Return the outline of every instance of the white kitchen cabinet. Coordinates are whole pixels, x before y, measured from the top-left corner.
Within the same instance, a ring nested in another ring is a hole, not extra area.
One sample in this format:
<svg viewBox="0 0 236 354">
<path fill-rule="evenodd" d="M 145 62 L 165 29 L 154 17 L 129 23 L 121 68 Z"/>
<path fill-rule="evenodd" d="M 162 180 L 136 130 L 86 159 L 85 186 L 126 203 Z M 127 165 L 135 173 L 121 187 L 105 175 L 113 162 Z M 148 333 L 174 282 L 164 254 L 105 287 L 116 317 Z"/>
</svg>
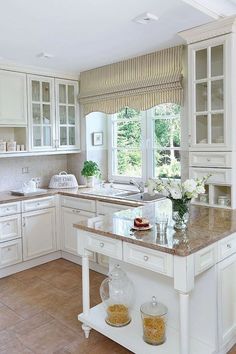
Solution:
<svg viewBox="0 0 236 354">
<path fill-rule="evenodd" d="M 30 150 L 40 151 L 45 150 L 52 150 L 56 148 L 55 123 L 55 113 L 54 90 L 54 79 L 47 77 L 42 77 L 35 75 L 28 75 L 28 100 L 29 122 L 29 130 Z"/>
<path fill-rule="evenodd" d="M 16 264 L 20 262 L 22 262 L 22 240 L 20 239 L 17 239 L 9 241 L 0 243 L 0 268 L 4 268 L 4 267 Z"/>
<path fill-rule="evenodd" d="M 57 148 L 61 150 L 65 150 L 66 149 L 71 150 L 79 148 L 79 128 L 78 105 L 78 82 L 76 81 L 65 80 L 55 79 L 56 99 L 56 122 Z"/>
<path fill-rule="evenodd" d="M 236 252 L 234 254 L 217 264 L 218 270 L 218 324 L 219 334 L 218 332 L 219 347 L 224 348 L 235 338 L 236 328 L 236 308 L 235 304 L 236 298 Z"/>
<path fill-rule="evenodd" d="M 118 212 L 122 210 L 132 209 L 132 207 L 130 206 L 119 204 L 115 204 L 107 202 L 103 202 L 99 201 L 97 203 L 97 214 L 100 215 L 106 215 L 111 213 Z"/>
<path fill-rule="evenodd" d="M 55 208 L 49 208 L 40 210 L 23 213 L 22 222 L 23 251 L 23 259 L 26 260 L 30 259 L 50 253 L 56 251 L 56 234 L 55 227 L 56 223 L 55 216 Z"/>
<path fill-rule="evenodd" d="M 15 215 L 3 217 L 0 218 L 0 242 L 2 242 L 8 240 L 19 238 L 21 237 L 21 215 L 19 214 L 17 215 Z"/>
<path fill-rule="evenodd" d="M 61 210 L 61 223 L 62 221 L 61 227 L 62 235 L 61 239 L 62 243 L 62 250 L 73 254 L 77 255 L 77 243 L 76 230 L 73 226 L 73 224 L 75 224 L 79 222 L 95 216 L 95 214 L 91 212 L 82 211 L 82 210 L 68 208 L 66 207 L 62 207 Z M 96 261 L 96 257 L 94 253 L 90 255 L 90 260 Z"/>
<path fill-rule="evenodd" d="M 27 126 L 27 93 L 26 74 L 15 72 L 8 71 L 4 70 L 0 70 L 0 126 L 8 126 L 12 127 Z"/>
</svg>

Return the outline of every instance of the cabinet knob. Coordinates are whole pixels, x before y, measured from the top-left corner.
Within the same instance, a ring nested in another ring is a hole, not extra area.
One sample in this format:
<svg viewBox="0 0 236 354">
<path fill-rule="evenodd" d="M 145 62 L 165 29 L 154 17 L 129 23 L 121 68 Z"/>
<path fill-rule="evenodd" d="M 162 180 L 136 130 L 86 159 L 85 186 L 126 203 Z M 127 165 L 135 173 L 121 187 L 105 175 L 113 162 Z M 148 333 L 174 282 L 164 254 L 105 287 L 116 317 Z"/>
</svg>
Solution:
<svg viewBox="0 0 236 354">
<path fill-rule="evenodd" d="M 149 257 L 145 255 L 144 258 L 143 256 L 144 261 L 148 261 Z"/>
<path fill-rule="evenodd" d="M 103 248 L 104 247 L 104 243 L 102 242 L 100 242 L 100 247 Z"/>
<path fill-rule="evenodd" d="M 212 160 L 209 158 L 207 158 L 207 161 L 210 162 Z"/>
<path fill-rule="evenodd" d="M 11 247 L 9 247 L 8 246 L 7 251 L 11 251 Z"/>
<path fill-rule="evenodd" d="M 227 248 L 230 249 L 232 248 L 232 245 L 231 244 L 227 244 Z"/>
</svg>

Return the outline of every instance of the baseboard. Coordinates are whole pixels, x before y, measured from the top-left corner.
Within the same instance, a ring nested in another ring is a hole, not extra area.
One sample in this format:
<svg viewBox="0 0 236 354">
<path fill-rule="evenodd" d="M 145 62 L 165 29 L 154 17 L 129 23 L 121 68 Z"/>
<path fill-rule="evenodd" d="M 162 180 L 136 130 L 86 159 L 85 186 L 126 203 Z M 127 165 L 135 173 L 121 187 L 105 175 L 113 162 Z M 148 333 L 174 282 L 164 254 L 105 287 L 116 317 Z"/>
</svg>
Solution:
<svg viewBox="0 0 236 354">
<path fill-rule="evenodd" d="M 68 253 L 64 251 L 61 252 L 61 257 L 64 259 L 68 260 L 79 265 L 82 265 L 82 257 L 78 255 L 79 256 L 77 256 L 73 254 Z M 93 270 L 102 274 L 107 275 L 108 271 L 108 269 L 92 261 L 90 261 L 89 265 L 91 270 Z"/>
<path fill-rule="evenodd" d="M 57 259 L 61 258 L 61 251 L 57 251 L 31 260 L 24 261 L 20 263 L 11 266 L 5 267 L 6 268 L 0 270 L 0 278 L 1 278 L 20 272 L 31 268 Z"/>
</svg>

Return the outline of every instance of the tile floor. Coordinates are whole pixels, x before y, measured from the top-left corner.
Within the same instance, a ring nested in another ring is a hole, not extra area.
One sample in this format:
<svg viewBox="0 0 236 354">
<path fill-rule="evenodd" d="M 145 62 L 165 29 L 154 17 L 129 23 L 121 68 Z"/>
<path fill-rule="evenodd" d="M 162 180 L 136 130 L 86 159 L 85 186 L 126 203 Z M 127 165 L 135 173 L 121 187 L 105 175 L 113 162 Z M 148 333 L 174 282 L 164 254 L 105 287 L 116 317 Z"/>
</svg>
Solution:
<svg viewBox="0 0 236 354">
<path fill-rule="evenodd" d="M 65 260 L 60 259 L 5 278 L 0 279 L 0 354 L 89 354 L 128 354 L 130 352 L 102 335 L 92 330 L 88 341 L 85 339 L 80 324 L 77 319 L 77 314 L 82 310 L 81 297 L 81 267 Z M 101 274 L 91 271 L 91 304 L 94 305 L 100 301 L 99 292 L 99 286 L 104 277 Z M 229 353 L 236 354 L 236 348 Z"/>
</svg>

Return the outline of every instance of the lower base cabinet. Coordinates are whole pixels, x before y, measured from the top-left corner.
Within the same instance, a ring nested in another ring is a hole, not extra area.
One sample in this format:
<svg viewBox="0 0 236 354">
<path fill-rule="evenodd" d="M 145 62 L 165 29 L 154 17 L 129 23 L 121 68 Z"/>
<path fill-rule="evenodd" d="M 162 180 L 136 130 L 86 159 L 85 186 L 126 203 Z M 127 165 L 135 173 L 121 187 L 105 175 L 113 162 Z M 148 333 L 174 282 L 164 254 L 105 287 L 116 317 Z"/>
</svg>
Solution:
<svg viewBox="0 0 236 354">
<path fill-rule="evenodd" d="M 14 240 L 0 243 L 0 268 L 7 267 L 5 266 L 13 265 L 17 263 L 22 262 L 22 243 L 21 239 L 16 239 Z"/>
<path fill-rule="evenodd" d="M 218 335 L 219 343 L 219 347 L 223 348 L 235 338 L 236 330 L 236 268 L 236 253 L 217 264 L 218 270 L 218 312 L 219 316 L 218 320 L 219 336 Z"/>
<path fill-rule="evenodd" d="M 68 252 L 72 254 L 78 255 L 77 250 L 77 241 L 76 230 L 73 226 L 73 224 L 75 224 L 81 221 L 85 220 L 89 218 L 95 217 L 95 213 L 84 211 L 77 209 L 73 209 L 65 207 L 61 207 L 62 233 L 62 250 Z M 91 252 L 90 260 L 96 261 L 96 254 Z"/>
<path fill-rule="evenodd" d="M 22 224 L 23 250 L 23 260 L 27 260 L 53 252 L 57 250 L 56 243 L 56 234 L 55 227 L 56 223 L 55 216 L 55 208 L 50 208 L 29 212 L 23 214 Z"/>
</svg>

